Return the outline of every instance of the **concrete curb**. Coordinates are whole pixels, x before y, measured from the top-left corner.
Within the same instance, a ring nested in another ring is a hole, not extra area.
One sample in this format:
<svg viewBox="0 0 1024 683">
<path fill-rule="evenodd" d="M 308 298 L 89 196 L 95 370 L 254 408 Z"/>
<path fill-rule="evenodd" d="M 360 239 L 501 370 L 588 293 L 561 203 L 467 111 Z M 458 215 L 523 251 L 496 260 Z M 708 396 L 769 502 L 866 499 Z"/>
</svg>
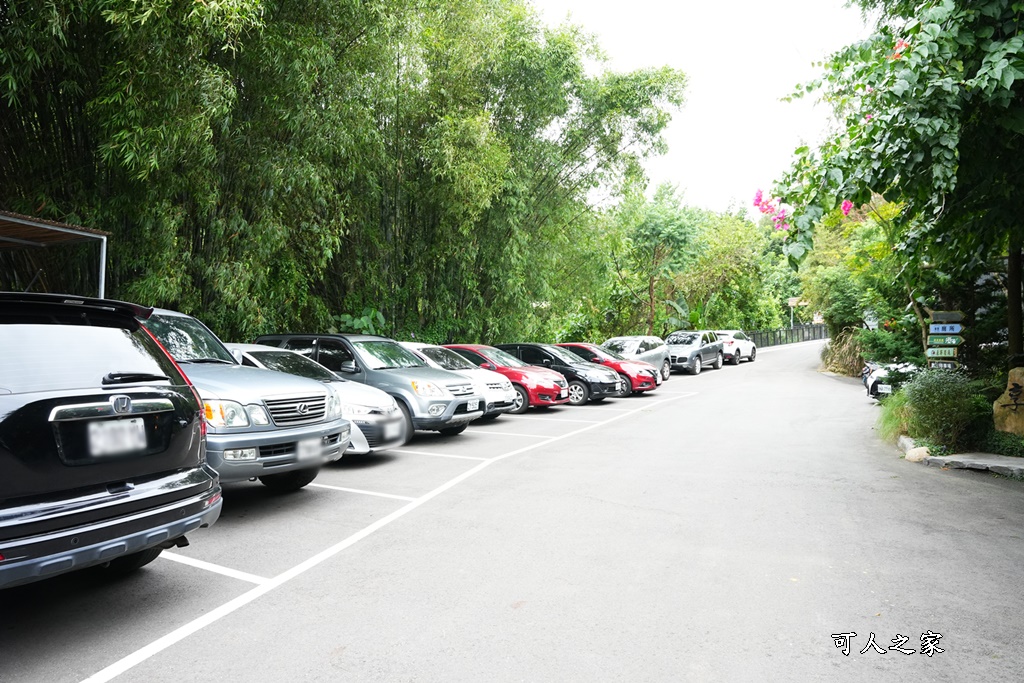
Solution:
<svg viewBox="0 0 1024 683">
<path fill-rule="evenodd" d="M 956 469 L 967 469 L 992 472 L 1010 478 L 1024 481 L 1024 458 L 1006 456 L 984 453 L 968 453 L 945 456 L 926 456 L 922 459 L 925 465 Z M 897 442 L 897 446 L 904 454 L 916 448 L 914 440 L 906 436 L 901 436 Z"/>
</svg>

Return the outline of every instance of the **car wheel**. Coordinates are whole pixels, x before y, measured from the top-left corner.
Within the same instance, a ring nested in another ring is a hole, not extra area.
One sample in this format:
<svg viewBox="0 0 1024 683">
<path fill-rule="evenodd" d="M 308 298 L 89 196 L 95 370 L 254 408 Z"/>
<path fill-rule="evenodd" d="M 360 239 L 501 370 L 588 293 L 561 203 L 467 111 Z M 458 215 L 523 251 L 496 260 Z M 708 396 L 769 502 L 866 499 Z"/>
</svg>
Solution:
<svg viewBox="0 0 1024 683">
<path fill-rule="evenodd" d="M 665 359 L 662 366 L 661 371 L 662 379 L 665 380 L 669 379 L 671 372 L 671 365 L 669 360 Z"/>
<path fill-rule="evenodd" d="M 735 365 L 739 365 L 741 361 L 741 355 L 738 347 L 736 351 L 731 358 L 731 364 Z"/>
<path fill-rule="evenodd" d="M 510 412 L 513 414 L 521 414 L 527 411 L 529 407 L 529 397 L 527 391 L 522 387 L 518 385 L 513 385 L 517 396 L 514 400 L 514 407 Z"/>
<path fill-rule="evenodd" d="M 756 347 L 753 347 L 750 354 L 749 359 L 750 363 L 755 361 L 756 353 Z"/>
<path fill-rule="evenodd" d="M 588 387 L 582 382 L 578 380 L 575 380 L 569 383 L 568 391 L 570 404 L 575 406 L 582 405 L 588 402 L 590 393 Z"/>
<path fill-rule="evenodd" d="M 693 375 L 699 375 L 702 369 L 702 362 L 700 356 L 697 356 L 694 360 L 693 366 L 690 372 Z"/>
<path fill-rule="evenodd" d="M 102 566 L 102 570 L 111 574 L 120 575 L 131 573 L 152 562 L 162 553 L 162 547 L 155 547 L 113 559 L 107 564 Z"/>
<path fill-rule="evenodd" d="M 259 477 L 259 481 L 264 485 L 273 491 L 283 493 L 297 491 L 312 482 L 317 477 L 321 467 L 317 466 L 292 471 L 283 473 Z"/>
<path fill-rule="evenodd" d="M 400 445 L 404 445 L 410 441 L 415 431 L 414 424 L 408 407 L 401 401 L 397 401 L 399 407 L 402 413 L 404 426 L 403 427 L 403 433 Z"/>
<path fill-rule="evenodd" d="M 455 436 L 462 433 L 466 430 L 468 425 L 462 423 L 462 425 L 455 427 L 444 428 L 439 430 L 440 434 L 447 436 Z"/>
<path fill-rule="evenodd" d="M 722 352 L 719 351 L 713 364 L 714 369 L 721 369 L 724 364 L 724 358 Z"/>
<path fill-rule="evenodd" d="M 623 388 L 617 393 L 617 397 L 624 398 L 630 396 L 633 392 L 630 378 L 624 374 L 620 374 L 620 379 L 623 383 Z"/>
</svg>

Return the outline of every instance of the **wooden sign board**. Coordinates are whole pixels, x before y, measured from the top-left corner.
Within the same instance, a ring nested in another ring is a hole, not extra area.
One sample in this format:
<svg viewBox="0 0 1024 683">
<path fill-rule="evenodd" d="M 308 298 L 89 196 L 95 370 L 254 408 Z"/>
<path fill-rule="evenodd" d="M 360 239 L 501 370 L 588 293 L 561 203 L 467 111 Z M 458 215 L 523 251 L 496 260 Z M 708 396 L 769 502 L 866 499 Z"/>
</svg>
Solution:
<svg viewBox="0 0 1024 683">
<path fill-rule="evenodd" d="M 957 323 L 962 321 L 965 315 L 960 311 L 932 311 L 930 315 L 931 322 L 936 323 Z"/>
<path fill-rule="evenodd" d="M 929 324 L 929 334 L 951 334 L 958 335 L 963 332 L 963 325 L 956 323 L 952 323 L 948 324 Z"/>
<path fill-rule="evenodd" d="M 929 361 L 929 369 L 955 370 L 961 367 L 961 363 L 954 361 L 947 361 Z"/>
<path fill-rule="evenodd" d="M 957 349 L 954 347 L 939 347 L 935 348 L 928 348 L 925 355 L 929 358 L 953 358 L 957 356 Z"/>
<path fill-rule="evenodd" d="M 929 335 L 927 339 L 928 346 L 960 346 L 964 341 L 963 337 L 952 335 Z"/>
</svg>

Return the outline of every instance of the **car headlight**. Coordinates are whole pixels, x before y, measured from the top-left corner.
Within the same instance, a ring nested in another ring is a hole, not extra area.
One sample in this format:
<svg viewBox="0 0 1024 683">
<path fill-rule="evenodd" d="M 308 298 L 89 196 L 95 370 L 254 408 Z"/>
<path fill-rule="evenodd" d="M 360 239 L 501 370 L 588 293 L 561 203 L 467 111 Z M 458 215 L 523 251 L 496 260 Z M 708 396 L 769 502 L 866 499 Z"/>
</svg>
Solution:
<svg viewBox="0 0 1024 683">
<path fill-rule="evenodd" d="M 502 385 L 503 390 L 508 391 L 514 390 L 512 384 L 508 379 L 504 379 Z"/>
<path fill-rule="evenodd" d="M 373 412 L 374 408 L 370 406 L 355 404 L 342 404 L 342 416 L 349 420 L 352 417 L 371 414 Z"/>
<path fill-rule="evenodd" d="M 332 393 L 328 396 L 326 415 L 326 419 L 336 419 L 342 416 L 343 412 L 343 407 L 340 400 L 336 394 Z"/>
<path fill-rule="evenodd" d="M 411 385 L 415 393 L 420 396 L 427 397 L 433 397 L 444 398 L 446 394 L 443 390 L 432 382 L 416 381 L 412 381 Z"/>
<path fill-rule="evenodd" d="M 248 415 L 254 426 L 265 426 L 270 424 L 269 416 L 262 406 L 256 405 L 250 405 L 247 409 Z"/>
<path fill-rule="evenodd" d="M 209 424 L 214 427 L 244 427 L 249 426 L 250 422 L 245 410 L 241 404 L 233 401 L 224 401 L 213 400 L 204 402 L 204 414 Z"/>
</svg>

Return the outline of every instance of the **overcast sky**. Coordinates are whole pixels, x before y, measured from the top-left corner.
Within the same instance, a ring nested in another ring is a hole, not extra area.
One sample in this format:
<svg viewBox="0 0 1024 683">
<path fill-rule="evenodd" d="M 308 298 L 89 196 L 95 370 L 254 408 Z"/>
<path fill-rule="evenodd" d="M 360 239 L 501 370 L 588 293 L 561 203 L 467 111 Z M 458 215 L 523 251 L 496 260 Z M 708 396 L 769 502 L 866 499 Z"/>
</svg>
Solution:
<svg viewBox="0 0 1024 683">
<path fill-rule="evenodd" d="M 664 64 L 683 70 L 688 78 L 685 107 L 675 115 L 666 136 L 670 152 L 646 164 L 653 185 L 666 180 L 681 187 L 686 203 L 722 211 L 733 202 L 748 208 L 758 187 L 767 190 L 788 167 L 792 151 L 804 141 L 813 143 L 820 138 L 827 123 L 827 110 L 808 101 L 781 103 L 780 98 L 792 92 L 796 84 L 815 78 L 822 70 L 812 64 L 836 50 L 871 34 L 856 9 L 844 8 L 845 0 L 731 0 L 727 2 L 679 0 L 532 0 L 548 25 L 563 23 L 567 18 L 596 36 L 616 72 Z"/>
</svg>

